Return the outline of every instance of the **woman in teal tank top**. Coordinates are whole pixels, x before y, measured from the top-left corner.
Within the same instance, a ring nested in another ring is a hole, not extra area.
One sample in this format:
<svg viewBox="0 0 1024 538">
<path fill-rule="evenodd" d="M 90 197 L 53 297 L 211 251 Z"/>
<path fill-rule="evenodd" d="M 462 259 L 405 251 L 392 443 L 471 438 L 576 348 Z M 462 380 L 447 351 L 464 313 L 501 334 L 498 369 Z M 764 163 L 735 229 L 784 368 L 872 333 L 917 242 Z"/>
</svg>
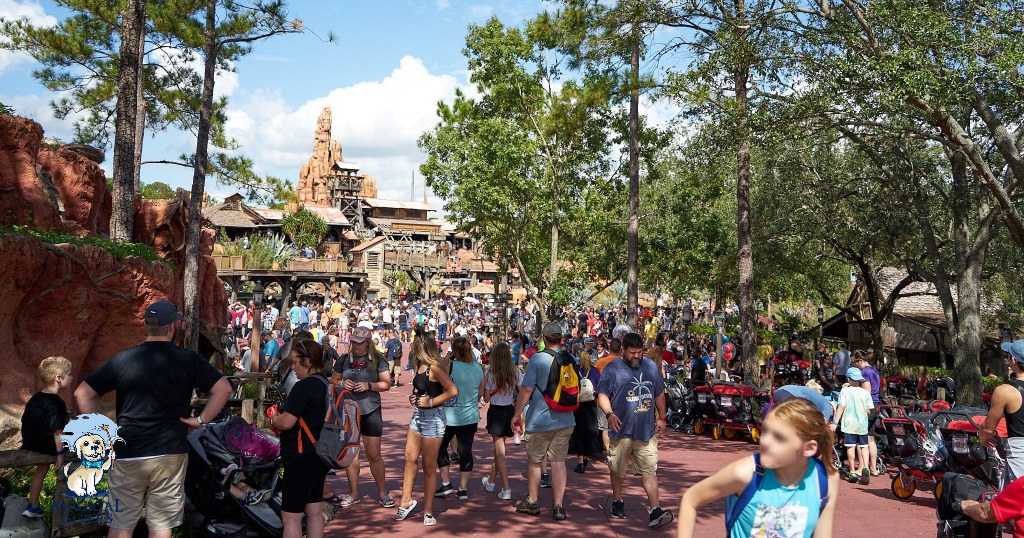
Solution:
<svg viewBox="0 0 1024 538">
<path fill-rule="evenodd" d="M 833 461 L 833 436 L 823 415 L 807 400 L 793 398 L 780 403 L 771 410 L 764 421 L 759 454 L 737 460 L 687 490 L 683 497 L 679 511 L 678 538 L 694 537 L 698 509 L 706 505 L 726 498 L 727 532 L 730 538 L 792 538 L 831 537 L 839 479 Z"/>
</svg>

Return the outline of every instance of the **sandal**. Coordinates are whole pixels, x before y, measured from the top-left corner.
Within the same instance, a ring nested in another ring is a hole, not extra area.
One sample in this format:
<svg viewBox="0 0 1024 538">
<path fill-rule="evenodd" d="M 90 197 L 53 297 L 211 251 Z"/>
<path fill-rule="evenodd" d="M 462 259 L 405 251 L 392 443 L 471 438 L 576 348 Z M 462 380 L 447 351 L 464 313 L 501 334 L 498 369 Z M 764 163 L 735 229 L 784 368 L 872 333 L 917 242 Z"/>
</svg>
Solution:
<svg viewBox="0 0 1024 538">
<path fill-rule="evenodd" d="M 427 526 L 434 526 L 438 523 L 437 522 L 436 518 L 431 514 L 424 514 L 423 521 L 424 525 Z"/>
<path fill-rule="evenodd" d="M 348 495 L 342 495 L 339 504 L 342 508 L 346 508 L 355 504 L 357 504 L 361 501 Z"/>
<path fill-rule="evenodd" d="M 392 495 L 387 495 L 379 499 L 379 503 L 381 507 L 387 508 L 391 508 L 395 506 L 396 502 Z"/>
<path fill-rule="evenodd" d="M 342 499 L 337 495 L 330 495 L 332 496 L 323 498 L 323 502 L 327 502 L 335 506 L 340 506 L 341 501 Z"/>
<path fill-rule="evenodd" d="M 407 507 L 399 507 L 395 516 L 394 515 L 394 520 L 399 521 L 405 520 L 417 506 L 418 501 L 412 499 L 412 503 Z"/>
</svg>

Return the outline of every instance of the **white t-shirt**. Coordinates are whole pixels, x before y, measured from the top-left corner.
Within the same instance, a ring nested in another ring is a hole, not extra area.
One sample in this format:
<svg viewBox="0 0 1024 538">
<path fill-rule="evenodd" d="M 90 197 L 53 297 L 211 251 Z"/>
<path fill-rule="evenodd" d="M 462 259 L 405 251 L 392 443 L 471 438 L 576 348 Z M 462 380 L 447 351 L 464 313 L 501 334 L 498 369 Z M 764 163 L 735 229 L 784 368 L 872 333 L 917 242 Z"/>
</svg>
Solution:
<svg viewBox="0 0 1024 538">
<path fill-rule="evenodd" d="M 496 384 L 492 372 L 488 369 L 485 375 L 485 389 L 490 396 L 490 405 L 501 406 L 507 406 L 515 404 L 515 395 L 516 387 L 520 386 L 522 382 L 523 373 L 516 369 L 516 381 L 513 386 L 500 393 L 494 394 Z"/>
<path fill-rule="evenodd" d="M 388 324 L 393 324 L 393 312 L 389 307 L 382 312 L 382 317 L 383 323 Z"/>
</svg>

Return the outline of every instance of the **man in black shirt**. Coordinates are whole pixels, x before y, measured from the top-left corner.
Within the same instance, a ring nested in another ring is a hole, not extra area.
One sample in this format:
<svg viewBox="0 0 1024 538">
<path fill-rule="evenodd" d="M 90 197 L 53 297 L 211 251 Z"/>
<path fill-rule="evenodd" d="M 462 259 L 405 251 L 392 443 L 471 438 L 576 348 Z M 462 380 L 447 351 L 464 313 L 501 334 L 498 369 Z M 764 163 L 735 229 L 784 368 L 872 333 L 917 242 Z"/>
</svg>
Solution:
<svg viewBox="0 0 1024 538">
<path fill-rule="evenodd" d="M 145 315 L 147 338 L 145 342 L 115 355 L 96 371 L 84 379 L 74 393 L 80 413 L 95 413 L 100 396 L 116 390 L 116 409 L 119 435 L 125 440 L 115 448 L 117 459 L 108 476 L 108 486 L 112 497 L 118 500 L 120 510 L 112 515 L 108 538 L 131 538 L 145 502 L 147 524 L 150 538 L 171 538 L 172 529 L 182 524 L 183 516 L 183 485 L 187 460 L 187 435 L 190 430 L 202 427 L 219 414 L 231 393 L 230 383 L 202 357 L 173 343 L 181 316 L 176 306 L 168 301 L 158 301 L 147 308 Z M 200 416 L 188 418 L 193 389 L 211 393 L 207 404 Z"/>
</svg>

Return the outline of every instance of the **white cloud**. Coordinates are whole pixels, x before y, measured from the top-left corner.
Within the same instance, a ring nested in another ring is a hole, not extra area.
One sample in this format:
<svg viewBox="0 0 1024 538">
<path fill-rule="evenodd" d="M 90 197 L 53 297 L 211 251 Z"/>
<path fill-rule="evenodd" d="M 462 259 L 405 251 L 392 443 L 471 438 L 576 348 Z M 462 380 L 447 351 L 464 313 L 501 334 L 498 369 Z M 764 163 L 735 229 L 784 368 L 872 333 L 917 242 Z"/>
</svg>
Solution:
<svg viewBox="0 0 1024 538">
<path fill-rule="evenodd" d="M 0 19 L 10 20 L 27 19 L 33 26 L 52 26 L 57 23 L 57 19 L 45 13 L 43 8 L 38 2 L 32 1 L 0 0 Z M 0 50 L 0 74 L 19 63 L 32 60 L 31 56 L 25 53 L 5 50 Z"/>
<path fill-rule="evenodd" d="M 466 9 L 470 19 L 478 21 L 481 21 L 490 17 L 494 13 L 494 9 L 491 5 L 481 4 L 473 4 Z"/>
<path fill-rule="evenodd" d="M 450 0 L 436 0 L 436 5 L 437 9 L 442 10 L 448 9 L 450 6 Z"/>
<path fill-rule="evenodd" d="M 412 172 L 417 172 L 416 200 L 423 197 L 423 178 L 418 175 L 418 167 L 425 159 L 416 146 L 417 138 L 436 124 L 436 103 L 440 100 L 451 100 L 457 87 L 472 95 L 476 92 L 451 75 L 430 73 L 420 59 L 406 55 L 388 76 L 378 81 L 366 81 L 331 90 L 327 95 L 310 100 L 296 108 L 289 107 L 277 92 L 258 92 L 233 101 L 228 114 L 227 130 L 242 144 L 241 151 L 255 161 L 260 173 L 273 175 L 297 182 L 299 169 L 311 156 L 317 117 L 325 106 L 332 109 L 332 137 L 341 141 L 345 159 L 359 164 L 361 171 L 377 179 L 379 195 L 405 200 L 410 198 Z M 441 205 L 435 197 L 430 198 L 440 210 Z"/>
<path fill-rule="evenodd" d="M 188 53 L 174 48 L 158 49 L 150 54 L 149 61 L 162 65 L 183 63 L 202 76 L 204 69 L 203 61 L 200 55 L 196 53 Z M 229 69 L 217 69 L 215 74 L 214 97 L 231 96 L 239 87 L 238 75 L 233 69 L 233 63 L 229 62 Z"/>
</svg>

